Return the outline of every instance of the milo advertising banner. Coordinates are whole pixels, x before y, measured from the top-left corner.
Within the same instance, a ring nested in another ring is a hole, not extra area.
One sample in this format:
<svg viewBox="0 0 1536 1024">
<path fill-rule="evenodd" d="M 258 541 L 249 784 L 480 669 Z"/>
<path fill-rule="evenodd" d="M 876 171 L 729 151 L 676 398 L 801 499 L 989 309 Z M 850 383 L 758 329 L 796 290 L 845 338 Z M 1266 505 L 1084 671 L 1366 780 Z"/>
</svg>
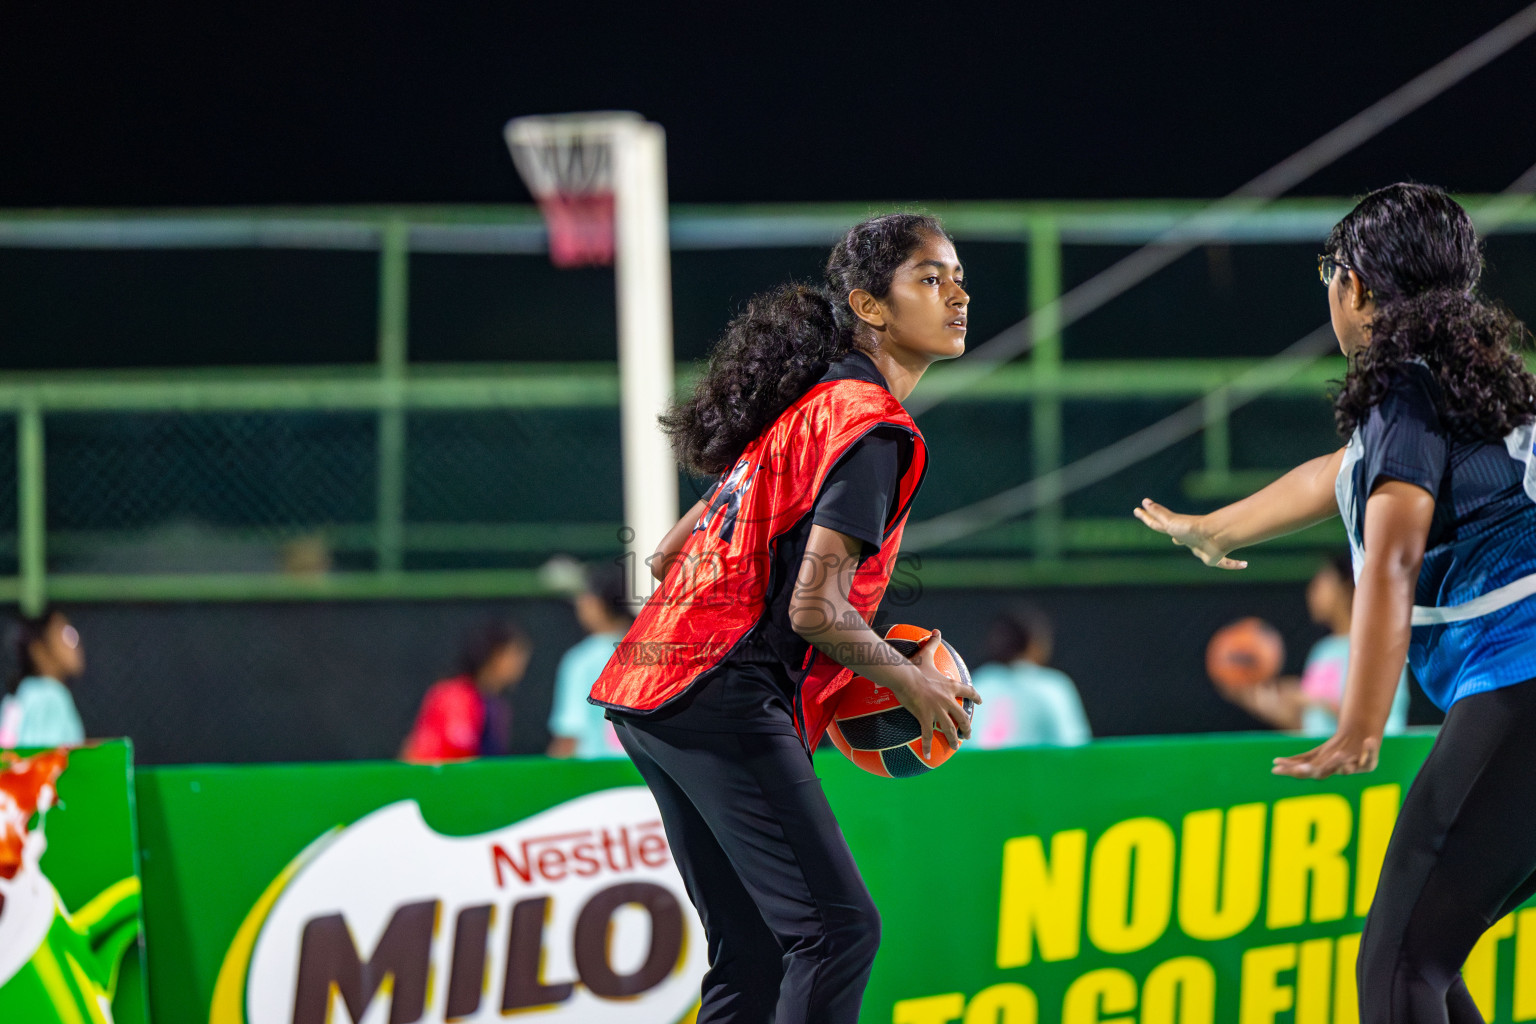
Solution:
<svg viewBox="0 0 1536 1024">
<path fill-rule="evenodd" d="M 0 750 L 0 1022 L 20 1024 L 140 1024 L 146 1021 L 140 921 L 140 895 L 133 818 L 131 760 L 127 743 L 120 741 L 79 748 L 21 752 Z"/>
<path fill-rule="evenodd" d="M 883 938 L 862 1020 L 897 1024 L 1354 1024 L 1356 949 L 1397 808 L 1431 738 L 1390 739 L 1376 773 L 1312 783 L 1270 775 L 1271 758 L 1302 747 L 1296 739 L 1258 737 L 1106 742 L 1075 750 L 965 752 L 929 776 L 896 781 L 865 775 L 834 754 L 818 756 L 818 769 L 883 916 Z M 682 890 L 653 804 L 628 764 L 506 760 L 427 768 L 388 764 L 161 769 L 139 775 L 154 1024 L 395 1024 L 502 1021 L 673 1024 L 691 1019 L 706 955 L 700 928 Z M 1521 910 L 1493 926 L 1466 966 L 1466 981 L 1491 1021 L 1536 1020 L 1536 910 Z"/>
<path fill-rule="evenodd" d="M 142 789 L 153 974 L 153 1020 L 229 1024 L 394 1024 L 518 1019 L 533 1024 L 670 1024 L 693 1019 L 707 956 L 705 938 L 677 874 L 655 804 L 628 764 L 576 764 L 542 761 L 486 761 L 435 767 L 377 764 L 160 770 L 146 775 Z"/>
</svg>

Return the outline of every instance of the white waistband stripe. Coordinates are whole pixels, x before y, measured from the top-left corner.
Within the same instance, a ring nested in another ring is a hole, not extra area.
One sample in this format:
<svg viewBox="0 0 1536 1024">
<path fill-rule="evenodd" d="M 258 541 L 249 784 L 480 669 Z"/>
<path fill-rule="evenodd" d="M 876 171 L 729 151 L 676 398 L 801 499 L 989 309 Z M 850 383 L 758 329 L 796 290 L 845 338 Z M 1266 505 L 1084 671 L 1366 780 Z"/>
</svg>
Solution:
<svg viewBox="0 0 1536 1024">
<path fill-rule="evenodd" d="M 1440 607 L 1413 606 L 1411 623 L 1414 627 L 1446 624 L 1476 618 L 1502 609 L 1518 601 L 1536 594 L 1536 573 L 1521 578 L 1462 604 Z"/>
</svg>

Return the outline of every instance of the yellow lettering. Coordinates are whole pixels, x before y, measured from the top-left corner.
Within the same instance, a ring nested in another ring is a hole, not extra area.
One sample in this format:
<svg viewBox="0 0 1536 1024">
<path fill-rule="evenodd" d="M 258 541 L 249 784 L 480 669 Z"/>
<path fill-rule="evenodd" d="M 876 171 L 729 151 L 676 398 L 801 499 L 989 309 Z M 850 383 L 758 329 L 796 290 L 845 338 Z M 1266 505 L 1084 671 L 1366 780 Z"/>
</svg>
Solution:
<svg viewBox="0 0 1536 1024">
<path fill-rule="evenodd" d="M 1034 993 L 1027 987 L 1013 983 L 1000 983 L 983 990 L 974 997 L 966 1008 L 964 1024 L 1038 1024 L 1038 1002 Z"/>
<path fill-rule="evenodd" d="M 1086 973 L 1075 979 L 1065 994 L 1061 1020 L 1061 1024 L 1135 1024 L 1133 1016 L 1104 1017 L 1104 1014 L 1127 1014 L 1135 1011 L 1137 999 L 1137 987 L 1133 977 L 1121 969 L 1105 968 Z"/>
<path fill-rule="evenodd" d="M 1339 936 L 1336 942 L 1335 955 L 1333 1024 L 1359 1024 L 1359 1001 L 1356 971 L 1361 934 Z"/>
<path fill-rule="evenodd" d="M 1536 909 L 1524 909 L 1516 914 L 1517 932 L 1514 977 L 1515 981 L 1514 994 L 1513 1019 L 1517 1022 L 1536 1020 Z"/>
<path fill-rule="evenodd" d="M 1357 834 L 1355 901 L 1354 914 L 1363 918 L 1368 912 L 1375 892 L 1386 851 L 1400 805 L 1401 788 L 1397 783 L 1368 787 L 1361 792 L 1359 823 Z"/>
<path fill-rule="evenodd" d="M 1334 969 L 1333 942 L 1332 938 L 1321 938 L 1299 943 L 1295 1005 L 1295 1024 L 1330 1024 L 1331 1010 L 1330 1000 L 1332 977 Z"/>
<path fill-rule="evenodd" d="M 1031 962 L 1034 944 L 1038 943 L 1042 959 L 1051 962 L 1076 958 L 1080 948 L 1081 914 L 1087 838 L 1086 830 L 1071 830 L 1054 834 L 1048 863 L 1039 836 L 1027 836 L 1010 839 L 1004 844 L 997 955 L 998 968 L 1020 967 Z"/>
<path fill-rule="evenodd" d="M 964 1010 L 965 1000 L 962 993 L 952 993 L 897 1001 L 893 1008 L 893 1024 L 948 1024 L 959 1019 Z"/>
<path fill-rule="evenodd" d="M 1171 828 L 1159 818 L 1143 817 L 1120 822 L 1108 829 L 1095 845 L 1089 873 L 1087 932 L 1094 945 L 1108 953 L 1128 953 L 1147 948 L 1166 931 L 1171 916 L 1175 859 L 1175 839 Z"/>
<path fill-rule="evenodd" d="M 1342 919 L 1347 911 L 1349 867 L 1344 852 L 1350 841 L 1353 817 L 1348 800 L 1338 794 L 1324 793 L 1283 799 L 1274 804 L 1267 923 L 1270 929 Z M 1310 881 L 1310 917 L 1307 912 Z"/>
<path fill-rule="evenodd" d="M 1294 943 L 1246 950 L 1242 958 L 1239 1009 L 1239 1024 L 1274 1024 L 1276 1015 L 1292 1008 L 1295 995 L 1292 986 L 1279 983 L 1277 975 L 1296 966 L 1297 948 Z"/>
<path fill-rule="evenodd" d="M 1497 951 L 1499 941 L 1514 934 L 1515 922 L 1513 916 L 1505 916 L 1483 933 L 1463 964 L 1462 975 L 1468 990 L 1485 1019 L 1493 1020 L 1496 995 Z"/>
<path fill-rule="evenodd" d="M 1184 817 L 1179 886 L 1179 920 L 1184 933 L 1194 939 L 1210 941 L 1228 938 L 1244 930 L 1256 918 L 1262 893 L 1263 853 L 1267 805 L 1257 803 L 1235 806 L 1224 812 L 1218 808 L 1194 812 Z"/>
<path fill-rule="evenodd" d="M 1188 956 L 1170 960 L 1153 969 L 1143 987 L 1141 1024 L 1214 1024 L 1216 980 L 1214 969 L 1208 961 L 1198 957 Z"/>
</svg>

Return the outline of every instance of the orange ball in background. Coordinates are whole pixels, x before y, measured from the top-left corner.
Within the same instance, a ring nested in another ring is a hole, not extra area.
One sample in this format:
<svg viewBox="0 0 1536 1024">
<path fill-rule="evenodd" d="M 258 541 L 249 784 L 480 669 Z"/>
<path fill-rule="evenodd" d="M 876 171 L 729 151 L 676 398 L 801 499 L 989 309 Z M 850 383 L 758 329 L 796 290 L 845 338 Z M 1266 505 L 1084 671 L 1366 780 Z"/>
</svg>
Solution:
<svg viewBox="0 0 1536 1024">
<path fill-rule="evenodd" d="M 1285 653 L 1283 641 L 1279 633 L 1271 624 L 1257 617 L 1247 617 L 1223 627 L 1212 636 L 1206 651 L 1206 665 L 1208 676 L 1219 686 L 1229 689 L 1238 689 L 1255 686 L 1277 677 L 1283 666 Z"/>
</svg>

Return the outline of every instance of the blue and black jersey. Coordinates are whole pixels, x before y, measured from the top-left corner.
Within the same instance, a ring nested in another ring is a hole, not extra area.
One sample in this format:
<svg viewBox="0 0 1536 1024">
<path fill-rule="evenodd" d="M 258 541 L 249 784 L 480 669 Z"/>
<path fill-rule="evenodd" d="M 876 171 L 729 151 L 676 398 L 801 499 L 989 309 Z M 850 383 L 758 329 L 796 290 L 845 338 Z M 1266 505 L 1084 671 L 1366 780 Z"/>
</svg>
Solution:
<svg viewBox="0 0 1536 1024">
<path fill-rule="evenodd" d="M 1455 438 L 1442 419 L 1440 387 L 1432 371 L 1421 363 L 1407 363 L 1397 371 L 1387 395 L 1357 428 L 1347 447 L 1335 488 L 1359 573 L 1362 558 L 1366 498 L 1385 480 L 1399 480 L 1422 488 L 1435 497 L 1435 509 L 1416 591 L 1409 664 L 1427 695 L 1443 710 L 1467 696 L 1536 678 L 1536 459 L 1536 429 L 1527 423 L 1499 442 L 1473 441 Z"/>
</svg>

